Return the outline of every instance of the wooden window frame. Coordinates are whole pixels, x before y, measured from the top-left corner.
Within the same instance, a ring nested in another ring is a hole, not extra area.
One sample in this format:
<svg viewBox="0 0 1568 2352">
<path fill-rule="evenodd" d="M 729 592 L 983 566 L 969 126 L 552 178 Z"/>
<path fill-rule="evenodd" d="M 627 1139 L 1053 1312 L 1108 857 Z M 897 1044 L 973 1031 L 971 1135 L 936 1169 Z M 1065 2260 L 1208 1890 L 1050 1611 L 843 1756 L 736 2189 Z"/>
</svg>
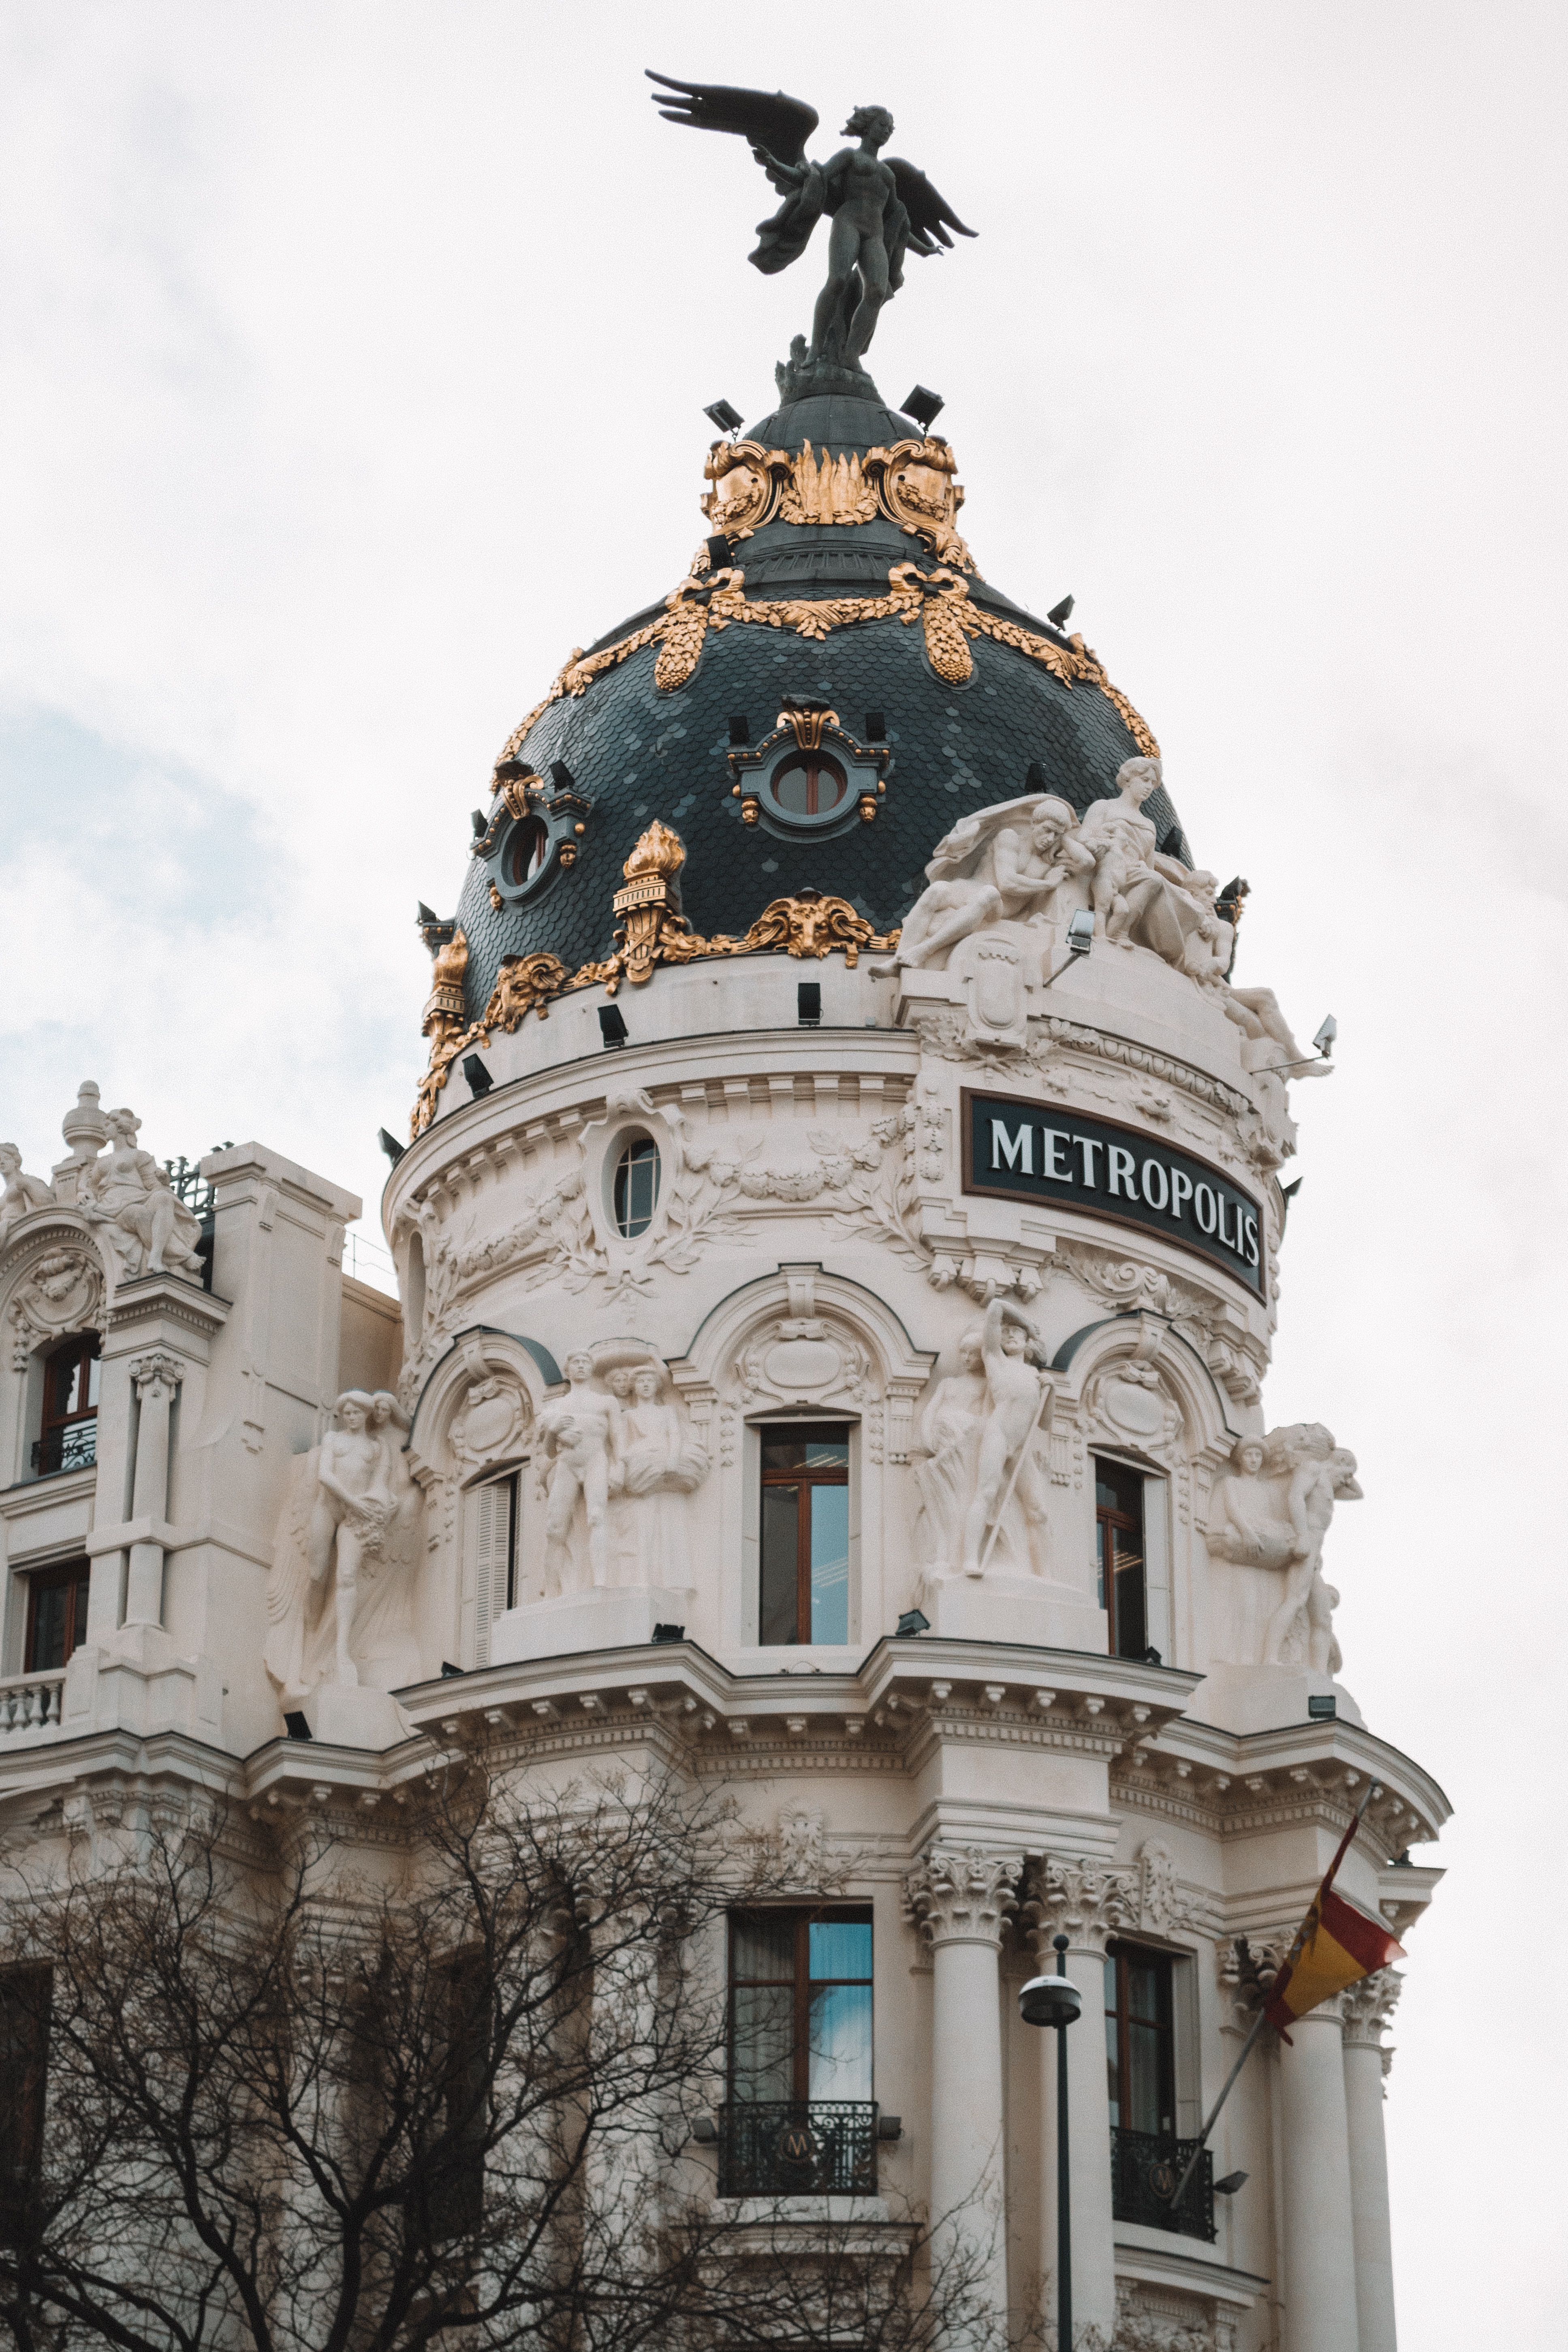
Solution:
<svg viewBox="0 0 1568 2352">
<path fill-rule="evenodd" d="M 38 1475 L 60 1475 L 60 1470 L 48 1470 L 44 1465 L 52 1434 L 96 1423 L 100 1408 L 97 1399 L 74 1412 L 52 1412 L 51 1406 L 61 1370 L 80 1362 L 101 1364 L 100 1334 L 90 1331 L 68 1334 L 45 1358 L 43 1369 L 44 1387 L 37 1454 Z M 94 1466 L 82 1464 L 61 1465 L 62 1469 Z M 90 1394 L 90 1376 L 87 1384 Z"/>
<path fill-rule="evenodd" d="M 760 1916 L 790 1918 L 794 1925 L 792 2101 L 809 2104 L 810 2017 L 812 1991 L 839 1985 L 867 1985 L 872 1988 L 872 2042 L 874 2069 L 875 2031 L 874 1972 L 863 1977 L 812 1977 L 810 1969 L 810 1927 L 814 1924 L 837 1923 L 871 1927 L 873 1971 L 875 1959 L 874 1912 L 870 1905 L 835 1905 L 774 1912 L 759 1909 L 731 1911 L 728 1925 L 727 2074 L 729 2098 L 735 2103 L 735 1992 L 749 1988 L 773 1988 L 786 1981 L 781 1978 L 742 1978 L 736 1975 L 735 1963 L 738 1927 L 742 1919 Z"/>
<path fill-rule="evenodd" d="M 1115 2029 L 1117 2076 L 1121 2090 L 1118 2104 L 1121 2117 L 1115 2128 L 1135 2130 L 1142 2128 L 1127 2120 L 1127 2088 L 1131 2079 L 1131 2024 L 1152 2027 L 1163 2035 L 1158 2105 L 1169 2118 L 1169 2131 L 1159 2136 L 1175 2137 L 1177 2118 L 1174 1964 L 1173 1956 L 1152 1948 L 1113 1939 L 1107 1948 L 1106 1960 L 1115 1969 L 1116 2006 L 1104 2009 L 1107 2023 Z M 1163 2015 L 1155 2019 L 1132 2019 L 1128 1984 L 1128 1968 L 1132 1964 L 1155 1967 L 1161 1972 Z"/>
<path fill-rule="evenodd" d="M 759 1549 L 758 1554 L 759 1646 L 763 1644 L 763 1582 L 766 1567 L 765 1493 L 770 1486 L 795 1486 L 797 1490 L 795 1631 L 789 1644 L 766 1643 L 766 1646 L 807 1646 L 812 1643 L 812 1612 L 811 1509 L 805 1498 L 816 1486 L 848 1487 L 853 1423 L 827 1421 L 760 1423 L 758 1510 Z M 784 1441 L 842 1443 L 846 1458 L 841 1465 L 811 1465 L 769 1469 L 766 1463 L 767 1445 Z"/>
<path fill-rule="evenodd" d="M 83 1559 L 75 1559 L 49 1568 L 26 1571 L 27 1601 L 24 1654 L 26 1673 L 59 1671 L 86 1639 L 90 1563 Z M 40 1666 L 35 1661 L 37 1607 L 40 1593 L 63 1586 L 68 1591 L 64 1655 L 57 1667 Z"/>
<path fill-rule="evenodd" d="M 1095 1472 L 1095 1538 L 1097 1571 L 1103 1577 L 1108 1626 L 1108 1654 L 1142 1659 L 1147 1653 L 1149 1634 L 1149 1612 L 1146 1479 L 1137 1466 L 1107 1455 L 1091 1455 Z M 1115 1534 L 1125 1531 L 1134 1533 L 1138 1546 L 1136 1563 L 1140 1580 L 1143 1643 L 1138 1649 L 1122 1652 L 1118 1647 L 1117 1581 L 1113 1568 Z M 1136 1516 L 1100 1504 L 1099 1496 L 1100 1465 L 1124 1478 L 1137 1482 L 1139 1500 Z"/>
</svg>

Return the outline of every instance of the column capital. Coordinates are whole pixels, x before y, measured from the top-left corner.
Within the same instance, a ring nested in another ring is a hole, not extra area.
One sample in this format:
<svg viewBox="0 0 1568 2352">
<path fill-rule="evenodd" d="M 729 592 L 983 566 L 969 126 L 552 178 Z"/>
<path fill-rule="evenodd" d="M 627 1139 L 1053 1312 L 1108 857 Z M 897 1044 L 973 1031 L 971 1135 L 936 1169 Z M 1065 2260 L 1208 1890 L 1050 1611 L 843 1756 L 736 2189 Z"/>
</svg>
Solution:
<svg viewBox="0 0 1568 2352">
<path fill-rule="evenodd" d="M 960 1847 L 937 1844 L 929 1847 L 905 1881 L 905 1902 L 919 1931 L 933 1948 L 954 1942 L 980 1942 L 998 1947 L 1006 1917 L 1016 1908 L 1016 1882 L 1019 1867 L 1016 1856 L 987 1852 L 978 1846 Z"/>
<path fill-rule="evenodd" d="M 143 1398 L 149 1389 L 157 1386 L 171 1391 L 182 1382 L 187 1367 L 183 1360 L 167 1350 L 155 1349 L 132 1360 L 128 1368 L 139 1398 Z"/>
<path fill-rule="evenodd" d="M 1137 1927 L 1140 1911 L 1136 1874 L 1104 1870 L 1090 1863 L 1057 1861 L 1047 1856 L 1031 1867 L 1020 1912 L 1031 1948 L 1043 1965 L 1057 1934 L 1066 1934 L 1072 1948 L 1103 1951 L 1108 1940 L 1121 1930 Z"/>
<path fill-rule="evenodd" d="M 1404 1975 L 1391 1968 L 1384 1968 L 1361 1980 L 1340 1995 L 1345 2042 L 1381 2048 L 1383 2031 L 1389 2022 L 1403 1989 Z"/>
</svg>

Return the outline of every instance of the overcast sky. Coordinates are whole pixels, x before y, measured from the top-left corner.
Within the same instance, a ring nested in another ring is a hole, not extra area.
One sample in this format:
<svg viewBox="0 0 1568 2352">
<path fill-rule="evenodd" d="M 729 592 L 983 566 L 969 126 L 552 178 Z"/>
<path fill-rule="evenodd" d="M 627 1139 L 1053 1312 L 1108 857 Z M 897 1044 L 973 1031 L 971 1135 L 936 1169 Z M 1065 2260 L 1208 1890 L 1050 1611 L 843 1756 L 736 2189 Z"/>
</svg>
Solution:
<svg viewBox="0 0 1568 2352">
<path fill-rule="evenodd" d="M 1252 881 L 1240 973 L 1276 987 L 1301 1034 L 1338 1015 L 1337 1075 L 1296 1095 L 1303 1135 L 1268 1420 L 1324 1419 L 1359 1455 L 1366 1497 L 1332 1531 L 1346 1679 L 1378 1732 L 1436 1771 L 1459 1811 L 1438 1855 L 1450 1877 L 1412 1946 L 1388 2104 L 1403 2336 L 1409 2346 L 1561 2344 L 1563 1864 L 1558 1711 L 1567 1633 L 1562 1529 L 1564 903 L 1563 320 L 1565 15 L 1560 6 L 1102 5 L 548 8 L 532 0 L 157 5 L 151 0 L 4 0 L 0 20 L 0 781 L 4 781 L 0 1125 L 46 1172 L 80 1078 L 137 1109 L 161 1158 L 254 1136 L 364 1193 L 374 1228 L 380 1124 L 401 1134 L 423 1056 L 417 898 L 450 912 L 493 755 L 566 656 L 677 582 L 698 540 L 707 401 L 767 413 L 773 363 L 808 318 L 819 258 L 768 281 L 743 262 L 770 195 L 740 142 L 688 137 L 657 119 L 640 68 L 786 88 L 837 122 L 873 99 L 980 238 L 938 263 L 913 259 L 870 357 L 884 393 L 936 385 L 969 495 L 963 527 L 984 572 L 1037 612 L 1073 591 L 1076 620 L 1163 740 L 1167 777 L 1200 861 Z"/>
</svg>

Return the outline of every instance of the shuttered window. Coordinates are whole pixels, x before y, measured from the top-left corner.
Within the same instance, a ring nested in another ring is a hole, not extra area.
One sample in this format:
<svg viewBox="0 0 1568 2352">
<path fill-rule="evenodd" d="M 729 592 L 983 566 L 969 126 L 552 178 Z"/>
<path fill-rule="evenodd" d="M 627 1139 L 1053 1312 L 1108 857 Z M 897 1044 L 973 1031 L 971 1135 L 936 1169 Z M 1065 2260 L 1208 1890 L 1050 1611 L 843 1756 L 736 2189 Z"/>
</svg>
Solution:
<svg viewBox="0 0 1568 2352">
<path fill-rule="evenodd" d="M 496 1617 L 513 1604 L 518 1479 L 515 1475 L 479 1486 L 473 1497 L 476 1529 L 476 1564 L 475 1665 L 481 1668 L 489 1663 L 490 1629 Z"/>
</svg>

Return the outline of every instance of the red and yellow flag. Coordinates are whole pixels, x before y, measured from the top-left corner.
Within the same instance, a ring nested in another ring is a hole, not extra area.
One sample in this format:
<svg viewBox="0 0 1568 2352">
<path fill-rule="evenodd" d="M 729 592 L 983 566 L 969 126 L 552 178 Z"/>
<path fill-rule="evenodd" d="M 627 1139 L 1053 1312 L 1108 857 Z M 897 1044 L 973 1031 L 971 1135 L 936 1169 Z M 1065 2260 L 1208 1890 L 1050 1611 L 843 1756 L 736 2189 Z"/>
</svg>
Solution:
<svg viewBox="0 0 1568 2352">
<path fill-rule="evenodd" d="M 1345 1832 L 1264 2004 L 1264 2013 L 1289 2041 L 1288 2025 L 1332 1996 L 1405 1955 L 1403 1948 L 1380 1923 L 1333 1890 L 1332 1882 L 1356 1832 L 1366 1800 Z"/>
</svg>

